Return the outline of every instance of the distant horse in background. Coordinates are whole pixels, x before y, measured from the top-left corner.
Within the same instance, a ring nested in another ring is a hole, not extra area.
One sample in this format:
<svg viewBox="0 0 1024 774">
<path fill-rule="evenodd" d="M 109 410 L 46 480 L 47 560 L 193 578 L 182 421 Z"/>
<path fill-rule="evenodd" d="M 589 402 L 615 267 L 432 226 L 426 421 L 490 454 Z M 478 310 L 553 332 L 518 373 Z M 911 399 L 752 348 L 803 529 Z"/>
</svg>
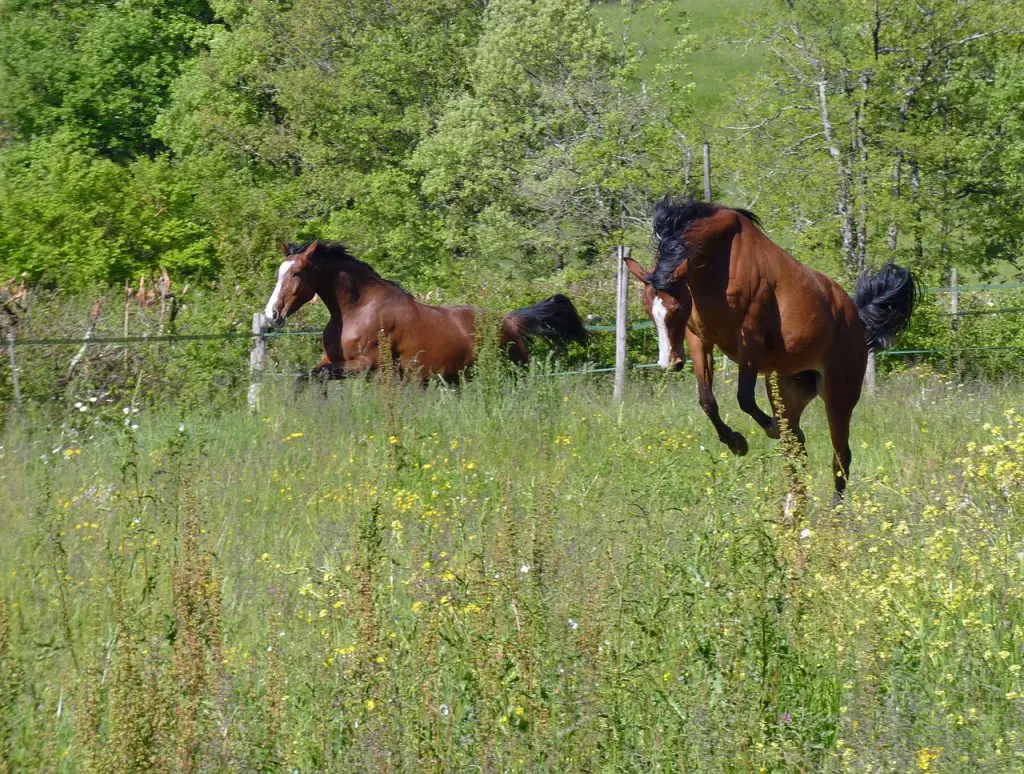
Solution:
<svg viewBox="0 0 1024 774">
<path fill-rule="evenodd" d="M 281 328 L 287 317 L 318 295 L 331 314 L 322 336 L 324 356 L 307 378 L 333 379 L 378 368 L 380 334 L 387 336 L 395 364 L 404 372 L 418 373 L 424 380 L 436 376 L 453 383 L 462 370 L 473 364 L 477 355 L 476 329 L 482 310 L 472 306 L 439 307 L 421 303 L 398 284 L 383 278 L 369 265 L 351 255 L 340 242 L 316 240 L 302 245 L 290 245 L 285 248 L 286 258 L 278 267 L 276 284 L 264 311 L 272 325 Z M 502 320 L 499 345 L 515 364 L 525 364 L 529 358 L 529 341 L 540 336 L 556 344 L 585 343 L 588 335 L 573 304 L 566 296 L 559 294 L 538 303 L 507 313 Z"/>
<path fill-rule="evenodd" d="M 849 437 L 852 413 L 859 400 L 869 352 L 884 351 L 907 326 L 919 296 L 918 284 L 910 271 L 891 264 L 859 281 L 853 299 L 833 280 L 795 260 L 765 235 L 756 214 L 703 201 L 666 197 L 657 203 L 652 220 L 657 257 L 650 273 L 629 257 L 625 261 L 630 272 L 644 284 L 645 307 L 658 332 L 660 366 L 678 369 L 684 361 L 682 342 L 685 338 L 693 363 L 701 405 L 722 440 L 737 456 L 747 453 L 747 441 L 721 419 L 712 388 L 714 346 L 739 365 L 737 397 L 741 409 L 752 417 L 772 439 L 780 436 L 779 418 L 784 419 L 797 442 L 799 455 L 806 456 L 800 418 L 807 404 L 819 394 L 824 400 L 834 452 L 833 468 L 836 503 L 842 499 L 851 464 Z M 758 373 L 777 375 L 777 387 L 765 378 L 774 418 L 759 409 L 754 393 Z"/>
</svg>

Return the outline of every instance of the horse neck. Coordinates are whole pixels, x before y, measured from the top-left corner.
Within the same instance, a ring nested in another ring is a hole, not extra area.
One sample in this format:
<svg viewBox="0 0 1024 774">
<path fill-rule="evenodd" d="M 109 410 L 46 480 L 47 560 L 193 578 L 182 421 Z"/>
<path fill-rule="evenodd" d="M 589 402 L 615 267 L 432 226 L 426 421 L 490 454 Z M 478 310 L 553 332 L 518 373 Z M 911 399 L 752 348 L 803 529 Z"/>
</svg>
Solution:
<svg viewBox="0 0 1024 774">
<path fill-rule="evenodd" d="M 731 256 L 730 242 L 723 243 L 717 242 L 709 245 L 701 245 L 701 249 L 694 255 L 690 257 L 690 264 L 686 276 L 686 285 L 691 295 L 697 297 L 717 291 L 724 291 L 729 283 Z"/>
<path fill-rule="evenodd" d="M 388 283 L 378 277 L 368 276 L 365 272 L 345 267 L 339 267 L 331 271 L 325 271 L 318 285 L 317 293 L 325 303 L 333 320 L 339 321 L 349 312 L 371 299 L 380 297 L 379 292 L 405 296 Z"/>
</svg>

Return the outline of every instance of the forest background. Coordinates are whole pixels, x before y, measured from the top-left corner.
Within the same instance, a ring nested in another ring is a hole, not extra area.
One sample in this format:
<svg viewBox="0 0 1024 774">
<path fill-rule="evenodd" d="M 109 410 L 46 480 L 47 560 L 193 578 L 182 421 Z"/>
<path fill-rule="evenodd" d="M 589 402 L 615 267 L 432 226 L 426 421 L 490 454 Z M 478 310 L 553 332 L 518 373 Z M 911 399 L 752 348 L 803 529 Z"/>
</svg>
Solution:
<svg viewBox="0 0 1024 774">
<path fill-rule="evenodd" d="M 592 318 L 610 320 L 613 245 L 627 243 L 647 262 L 652 201 L 666 192 L 701 195 L 701 144 L 711 142 L 715 199 L 759 212 L 772 239 L 850 287 L 857 275 L 890 259 L 913 268 L 927 285 L 946 285 L 954 267 L 970 282 L 1019 280 L 1024 252 L 1024 7 L 1012 0 L 687 0 L 606 4 L 572 0 L 118 0 L 3 0 L 0 4 L 0 279 L 21 278 L 32 290 L 32 303 L 0 321 L 21 335 L 81 335 L 96 299 L 157 287 L 165 270 L 173 285 L 174 310 L 144 331 L 243 331 L 269 291 L 281 241 L 336 237 L 387 276 L 432 300 L 476 300 L 501 309 L 555 290 L 568 290 Z M 915 347 L 949 346 L 951 333 L 942 300 L 932 298 L 907 340 Z M 1024 344 L 1019 315 L 982 317 L 962 344 Z M 120 331 L 121 308 L 107 301 L 99 326 Z"/>
</svg>

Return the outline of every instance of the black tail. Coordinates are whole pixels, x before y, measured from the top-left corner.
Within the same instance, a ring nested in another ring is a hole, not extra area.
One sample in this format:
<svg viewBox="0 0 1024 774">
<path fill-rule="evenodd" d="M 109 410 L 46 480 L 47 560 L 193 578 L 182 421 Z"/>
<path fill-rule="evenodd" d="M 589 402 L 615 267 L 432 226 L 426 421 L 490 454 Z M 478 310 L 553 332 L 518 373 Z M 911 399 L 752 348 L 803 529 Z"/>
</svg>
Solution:
<svg viewBox="0 0 1024 774">
<path fill-rule="evenodd" d="M 526 307 L 515 310 L 506 315 L 506 322 L 521 336 L 527 339 L 540 336 L 554 343 L 564 344 L 571 341 L 583 344 L 587 342 L 588 334 L 571 300 L 563 294 L 557 294 L 547 299 Z"/>
<path fill-rule="evenodd" d="M 919 300 L 920 290 L 917 280 L 910 271 L 888 262 L 876 275 L 863 275 L 857 284 L 853 299 L 865 329 L 866 342 L 870 351 L 877 352 L 889 348 L 897 336 L 907 328 L 914 309 Z"/>
</svg>

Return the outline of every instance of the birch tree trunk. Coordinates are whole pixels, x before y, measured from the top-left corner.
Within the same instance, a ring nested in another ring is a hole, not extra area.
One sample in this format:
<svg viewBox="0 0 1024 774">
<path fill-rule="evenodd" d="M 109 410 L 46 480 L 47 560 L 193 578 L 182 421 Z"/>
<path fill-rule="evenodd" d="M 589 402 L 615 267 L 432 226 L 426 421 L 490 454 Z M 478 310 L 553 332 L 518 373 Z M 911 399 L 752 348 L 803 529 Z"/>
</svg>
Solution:
<svg viewBox="0 0 1024 774">
<path fill-rule="evenodd" d="M 856 256 L 855 275 L 859 277 L 867 269 L 867 225 L 869 210 L 869 185 L 868 152 L 864 124 L 871 73 L 865 71 L 860 78 L 861 98 L 857 109 L 854 136 L 857 163 L 859 167 L 858 174 L 859 181 L 858 194 L 859 202 L 858 221 L 856 225 Z"/>
<path fill-rule="evenodd" d="M 838 194 L 837 211 L 841 220 L 841 237 L 843 261 L 848 270 L 855 271 L 857 261 L 854 245 L 854 220 L 851 200 L 852 174 L 849 163 L 838 146 L 829 113 L 827 90 L 827 78 L 823 68 L 819 71 L 818 92 L 823 133 L 829 154 L 835 163 L 838 180 Z"/>
</svg>

